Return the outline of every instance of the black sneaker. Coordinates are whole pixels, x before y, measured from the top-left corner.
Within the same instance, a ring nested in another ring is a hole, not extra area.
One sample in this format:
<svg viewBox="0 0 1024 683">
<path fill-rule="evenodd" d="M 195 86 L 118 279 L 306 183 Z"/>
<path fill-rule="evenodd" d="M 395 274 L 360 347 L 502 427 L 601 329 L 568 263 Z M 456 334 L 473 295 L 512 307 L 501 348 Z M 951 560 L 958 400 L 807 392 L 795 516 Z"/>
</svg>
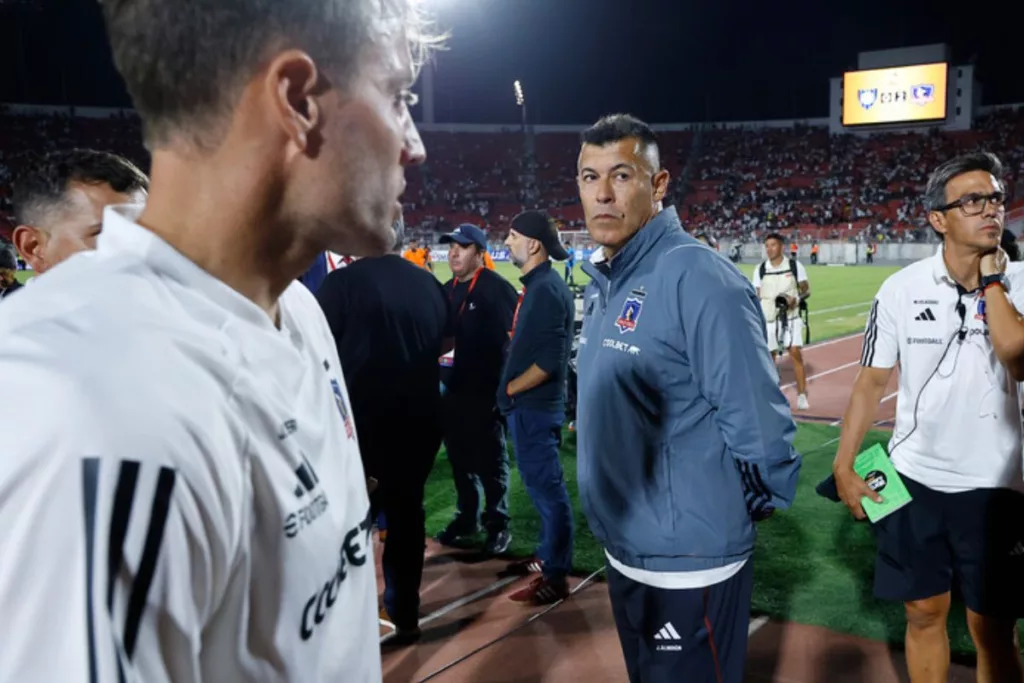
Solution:
<svg viewBox="0 0 1024 683">
<path fill-rule="evenodd" d="M 416 642 L 421 638 L 422 634 L 420 627 L 416 624 L 406 626 L 394 624 L 386 609 L 381 609 L 379 615 L 380 625 L 385 631 L 393 627 L 394 629 L 387 641 L 388 645 L 401 646 L 411 644 Z"/>
<path fill-rule="evenodd" d="M 435 540 L 440 544 L 446 546 L 459 548 L 465 546 L 468 540 L 479 532 L 478 528 L 471 528 L 454 521 L 435 536 Z"/>
<path fill-rule="evenodd" d="M 512 538 L 510 532 L 506 529 L 502 529 L 497 531 L 489 533 L 484 546 L 484 552 L 490 555 L 500 555 L 506 552 L 508 549 Z"/>
</svg>

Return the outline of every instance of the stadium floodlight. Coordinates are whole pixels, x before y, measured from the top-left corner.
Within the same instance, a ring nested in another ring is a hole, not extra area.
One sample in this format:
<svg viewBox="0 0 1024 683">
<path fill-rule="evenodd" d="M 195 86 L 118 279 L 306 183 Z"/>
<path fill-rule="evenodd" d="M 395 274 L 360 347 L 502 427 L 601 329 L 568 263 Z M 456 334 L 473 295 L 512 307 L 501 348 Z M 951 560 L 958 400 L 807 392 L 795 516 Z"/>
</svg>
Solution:
<svg viewBox="0 0 1024 683">
<path fill-rule="evenodd" d="M 514 89 L 516 100 L 517 106 L 523 106 L 525 102 L 524 94 L 521 83 L 518 79 L 514 83 Z"/>
</svg>

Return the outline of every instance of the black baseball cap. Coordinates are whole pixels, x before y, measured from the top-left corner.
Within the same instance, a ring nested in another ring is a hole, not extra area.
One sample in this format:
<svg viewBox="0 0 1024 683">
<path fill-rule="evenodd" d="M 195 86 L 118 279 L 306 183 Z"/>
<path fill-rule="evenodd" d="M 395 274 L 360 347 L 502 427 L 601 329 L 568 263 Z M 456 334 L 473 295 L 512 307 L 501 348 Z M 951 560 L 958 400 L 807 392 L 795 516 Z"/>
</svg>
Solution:
<svg viewBox="0 0 1024 683">
<path fill-rule="evenodd" d="M 554 220 L 546 212 L 535 210 L 529 210 L 521 213 L 512 219 L 510 228 L 518 233 L 526 237 L 538 240 L 545 248 L 549 256 L 559 261 L 568 259 L 569 255 L 562 243 Z"/>
</svg>

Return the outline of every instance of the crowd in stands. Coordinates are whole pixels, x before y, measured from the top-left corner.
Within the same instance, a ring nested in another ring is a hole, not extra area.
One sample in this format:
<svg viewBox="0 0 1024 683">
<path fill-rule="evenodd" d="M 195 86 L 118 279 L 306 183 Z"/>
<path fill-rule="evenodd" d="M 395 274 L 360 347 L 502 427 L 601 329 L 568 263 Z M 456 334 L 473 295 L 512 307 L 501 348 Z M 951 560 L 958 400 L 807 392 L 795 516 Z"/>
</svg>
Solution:
<svg viewBox="0 0 1024 683">
<path fill-rule="evenodd" d="M 1008 169 L 1008 183 L 1012 186 L 1024 179 L 1024 110 L 999 110 L 978 120 L 974 130 L 948 133 L 885 133 L 868 136 L 830 135 L 825 128 L 801 126 L 781 129 L 731 129 L 704 132 L 693 178 L 682 209 L 685 221 L 711 231 L 718 236 L 754 241 L 767 232 L 794 228 L 798 239 L 839 239 L 866 234 L 880 239 L 911 241 L 933 239 L 933 231 L 927 226 L 921 202 L 921 191 L 932 168 L 958 153 L 982 147 L 999 155 Z"/>
<path fill-rule="evenodd" d="M 830 239 L 926 240 L 934 238 L 924 219 L 920 194 L 930 169 L 956 153 L 980 147 L 999 154 L 1008 168 L 1010 185 L 1024 184 L 1024 108 L 998 110 L 976 120 L 975 130 L 951 133 L 878 133 L 870 136 L 832 135 L 823 127 L 802 125 L 760 128 L 723 128 L 661 133 L 662 161 L 674 178 L 671 198 L 689 228 L 740 241 L 755 241 L 770 230 L 788 232 L 799 241 Z M 539 133 L 530 141 L 516 131 L 497 133 L 422 133 L 429 153 L 426 165 L 409 170 L 405 217 L 411 233 L 433 242 L 433 236 L 466 222 L 486 228 L 498 242 L 510 219 L 524 209 L 542 208 L 554 215 L 565 229 L 585 229 L 574 178 L 579 137 L 570 133 Z M 85 146 L 121 153 L 144 168 L 149 165 L 138 120 L 129 114 L 97 119 L 57 114 L 41 116 L 5 113 L 0 106 L 0 236 L 11 227 L 10 180 L 27 156 L 52 149 Z"/>
</svg>

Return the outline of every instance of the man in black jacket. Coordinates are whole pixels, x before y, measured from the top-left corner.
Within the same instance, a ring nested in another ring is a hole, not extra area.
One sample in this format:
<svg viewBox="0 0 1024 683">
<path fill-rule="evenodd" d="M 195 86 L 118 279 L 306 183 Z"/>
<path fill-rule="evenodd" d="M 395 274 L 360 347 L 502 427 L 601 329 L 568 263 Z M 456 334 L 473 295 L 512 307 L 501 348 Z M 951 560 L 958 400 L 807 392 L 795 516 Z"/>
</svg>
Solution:
<svg viewBox="0 0 1024 683">
<path fill-rule="evenodd" d="M 385 585 L 383 618 L 396 624 L 398 642 L 415 640 L 419 635 L 419 589 L 423 570 L 425 533 L 424 488 L 442 440 L 438 358 L 450 344 L 449 306 L 441 285 L 431 273 L 417 267 L 396 253 L 360 259 L 327 275 L 316 294 L 333 334 L 344 371 L 366 475 L 378 482 L 370 497 L 374 515 L 382 511 L 387 527 L 382 564 Z M 402 245 L 402 221 L 396 225 L 396 245 Z"/>
<path fill-rule="evenodd" d="M 474 535 L 478 529 L 480 510 L 479 482 L 486 498 L 483 520 L 487 535 L 484 551 L 495 555 L 506 551 L 510 542 L 508 503 L 509 464 L 503 425 L 496 401 L 504 354 L 516 302 L 515 290 L 502 276 L 484 267 L 483 256 L 487 248 L 486 236 L 480 228 L 465 223 L 439 241 L 449 245 L 449 261 L 454 277 L 444 286 L 451 303 L 455 341 L 453 350 L 442 359 L 445 390 L 443 405 L 446 445 L 458 499 L 456 517 L 436 538 L 443 545 L 463 545 L 465 537 Z"/>
<path fill-rule="evenodd" d="M 569 256 L 560 241 L 555 223 L 543 212 L 527 211 L 513 219 L 507 241 L 512 261 L 521 271 L 524 288 L 513 321 L 510 344 L 498 395 L 499 406 L 508 419 L 521 477 L 541 517 L 542 531 L 537 557 L 516 564 L 509 569 L 514 573 L 542 572 L 528 586 L 510 596 L 513 601 L 537 605 L 551 603 L 568 596 L 567 576 L 571 567 L 573 539 L 573 515 L 559 458 L 562 426 L 565 418 L 566 382 L 576 306 L 567 284 L 553 269 L 549 258 L 565 261 Z"/>
</svg>

